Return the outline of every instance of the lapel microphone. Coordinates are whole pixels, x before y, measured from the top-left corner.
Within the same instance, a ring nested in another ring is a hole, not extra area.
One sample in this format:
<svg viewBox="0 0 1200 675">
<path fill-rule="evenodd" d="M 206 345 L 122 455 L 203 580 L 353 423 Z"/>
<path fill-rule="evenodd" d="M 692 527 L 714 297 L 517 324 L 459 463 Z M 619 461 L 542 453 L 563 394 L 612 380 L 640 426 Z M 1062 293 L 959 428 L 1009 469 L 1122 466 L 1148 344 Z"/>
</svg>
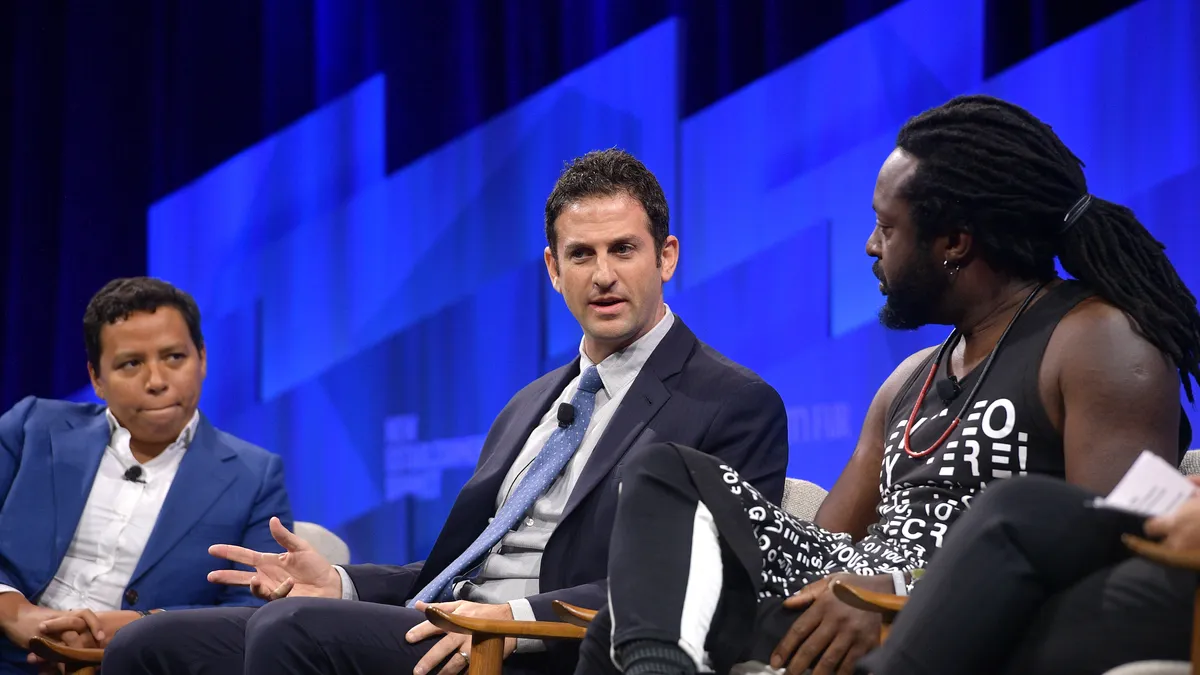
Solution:
<svg viewBox="0 0 1200 675">
<path fill-rule="evenodd" d="M 135 483 L 140 483 L 144 484 L 146 481 L 142 478 L 143 470 L 141 466 L 136 464 L 131 466 L 124 472 L 123 477 L 124 480 Z"/>
<path fill-rule="evenodd" d="M 557 415 L 558 424 L 560 428 L 567 428 L 575 421 L 575 409 L 572 404 L 563 402 L 558 406 Z"/>
<path fill-rule="evenodd" d="M 938 397 L 942 400 L 942 402 L 948 404 L 961 394 L 962 388 L 957 378 L 952 375 L 948 375 L 946 379 L 936 381 L 936 388 Z"/>
</svg>

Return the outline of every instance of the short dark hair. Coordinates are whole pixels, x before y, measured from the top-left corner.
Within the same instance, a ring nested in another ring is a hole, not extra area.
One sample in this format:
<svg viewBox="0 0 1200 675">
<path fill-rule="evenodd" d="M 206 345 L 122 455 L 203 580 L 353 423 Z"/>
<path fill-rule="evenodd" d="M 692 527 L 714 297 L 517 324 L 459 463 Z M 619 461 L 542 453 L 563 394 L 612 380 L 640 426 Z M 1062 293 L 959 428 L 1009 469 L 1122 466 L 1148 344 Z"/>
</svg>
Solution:
<svg viewBox="0 0 1200 675">
<path fill-rule="evenodd" d="M 980 247 L 980 256 L 994 268 L 1019 279 L 1046 281 L 1056 276 L 1054 261 L 1056 254 L 1066 271 L 1127 314 L 1141 335 L 1173 360 L 1189 400 L 1193 399 L 1191 379 L 1200 380 L 1200 319 L 1194 295 L 1187 289 L 1159 243 L 1127 207 L 1094 197 L 1073 225 L 1064 224 L 1065 217 L 1089 193 L 1081 162 L 1046 124 L 1021 107 L 988 95 L 960 96 L 910 119 L 899 132 L 897 145 L 918 160 L 917 168 L 903 189 L 918 235 L 925 240 L 955 230 L 968 231 Z"/>
<path fill-rule="evenodd" d="M 178 310 L 186 323 L 191 339 L 198 350 L 203 350 L 204 346 L 199 309 L 194 299 L 187 293 L 162 280 L 148 277 L 118 278 L 108 283 L 92 297 L 86 309 L 83 320 L 85 347 L 88 360 L 95 372 L 100 374 L 101 336 L 102 327 L 127 318 L 135 312 L 155 312 L 159 307 L 170 306 Z"/>
<path fill-rule="evenodd" d="M 559 177 L 546 203 L 545 210 L 546 237 L 553 256 L 557 259 L 557 233 L 554 225 L 562 211 L 569 205 L 591 197 L 609 197 L 624 194 L 639 202 L 648 216 L 648 224 L 655 246 L 656 254 L 660 254 L 669 233 L 669 208 L 661 186 L 652 172 L 638 159 L 624 150 L 612 148 L 588 153 L 568 163 Z"/>
</svg>

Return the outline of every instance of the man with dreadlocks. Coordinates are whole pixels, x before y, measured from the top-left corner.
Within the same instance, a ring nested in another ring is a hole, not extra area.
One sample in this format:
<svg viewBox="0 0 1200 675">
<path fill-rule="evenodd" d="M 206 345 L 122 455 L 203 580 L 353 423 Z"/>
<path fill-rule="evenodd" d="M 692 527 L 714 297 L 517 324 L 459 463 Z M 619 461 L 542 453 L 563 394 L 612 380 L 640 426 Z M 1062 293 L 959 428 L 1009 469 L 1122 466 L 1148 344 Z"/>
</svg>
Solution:
<svg viewBox="0 0 1200 675">
<path fill-rule="evenodd" d="M 880 639 L 878 616 L 850 608 L 833 597 L 829 584 L 836 579 L 877 591 L 905 593 L 913 586 L 912 570 L 925 567 L 956 520 L 991 481 L 1030 473 L 1062 479 L 1084 493 L 1107 493 L 1144 448 L 1178 464 L 1192 434 L 1179 402 L 1180 381 L 1191 400 L 1193 379 L 1200 377 L 1200 312 L 1158 243 L 1128 209 L 1089 194 L 1081 163 L 1045 123 L 1013 104 L 985 96 L 963 96 L 908 120 L 878 175 L 873 202 L 877 220 L 865 247 L 886 298 L 880 321 L 897 330 L 937 323 L 954 327 L 944 343 L 909 356 L 884 383 L 871 404 L 854 454 L 812 523 L 797 520 L 763 498 L 730 467 L 676 444 L 649 447 L 626 465 L 610 551 L 609 602 L 588 630 L 576 675 L 726 672 L 744 660 L 766 661 L 791 673 L 847 673 Z M 1040 512 L 1051 523 L 1062 500 L 1049 500 Z M 1057 278 L 1055 256 L 1074 280 Z"/>
</svg>

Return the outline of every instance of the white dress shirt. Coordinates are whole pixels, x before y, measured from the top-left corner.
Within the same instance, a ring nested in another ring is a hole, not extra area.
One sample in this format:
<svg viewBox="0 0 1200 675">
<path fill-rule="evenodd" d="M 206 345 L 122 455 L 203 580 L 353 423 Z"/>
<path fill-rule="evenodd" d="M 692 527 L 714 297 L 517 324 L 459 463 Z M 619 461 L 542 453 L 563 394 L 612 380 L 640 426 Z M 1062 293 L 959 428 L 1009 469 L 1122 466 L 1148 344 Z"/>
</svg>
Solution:
<svg viewBox="0 0 1200 675">
<path fill-rule="evenodd" d="M 498 511 L 558 426 L 557 411 L 560 404 L 570 402 L 577 392 L 582 372 L 595 365 L 604 387 L 596 393 L 595 406 L 589 425 L 578 448 L 558 478 L 534 504 L 516 528 L 506 534 L 481 564 L 478 575 L 471 581 L 458 583 L 455 590 L 455 597 L 472 601 L 495 604 L 509 602 L 517 620 L 535 620 L 526 597 L 539 593 L 540 562 L 543 551 L 559 520 L 582 471 L 618 407 L 647 360 L 674 323 L 673 315 L 668 309 L 666 315 L 651 331 L 625 349 L 611 355 L 598 364 L 592 364 L 580 344 L 580 374 L 569 382 L 531 433 L 501 485 L 495 505 Z"/>
<path fill-rule="evenodd" d="M 560 403 L 569 403 L 577 392 L 581 374 L 594 364 L 604 387 L 596 393 L 594 410 L 582 441 L 563 471 L 545 493 L 537 499 L 517 528 L 507 533 L 483 560 L 474 579 L 460 582 L 455 586 L 455 598 L 476 602 L 494 604 L 509 603 L 515 620 L 536 620 L 526 597 L 538 594 L 541 558 L 546 545 L 559 521 L 581 473 L 621 402 L 648 359 L 674 324 L 674 315 L 667 306 L 665 316 L 646 334 L 624 349 L 609 356 L 595 365 L 584 351 L 584 341 L 580 342 L 580 374 L 570 380 L 530 434 L 501 485 L 496 501 L 497 512 L 558 425 L 557 412 Z M 347 573 L 339 567 L 344 599 L 357 599 L 357 593 Z M 541 640 L 518 640 L 518 651 L 531 651 L 541 648 Z"/>
<path fill-rule="evenodd" d="M 150 536 L 184 454 L 195 433 L 199 420 L 198 410 L 174 443 L 158 456 L 142 464 L 141 483 L 123 479 L 125 472 L 137 463 L 130 447 L 131 434 L 106 410 L 111 435 L 72 540 L 54 577 L 38 601 L 39 606 L 57 610 L 88 609 L 99 611 L 120 610 L 124 593 Z M 20 591 L 0 584 L 0 593 Z"/>
</svg>

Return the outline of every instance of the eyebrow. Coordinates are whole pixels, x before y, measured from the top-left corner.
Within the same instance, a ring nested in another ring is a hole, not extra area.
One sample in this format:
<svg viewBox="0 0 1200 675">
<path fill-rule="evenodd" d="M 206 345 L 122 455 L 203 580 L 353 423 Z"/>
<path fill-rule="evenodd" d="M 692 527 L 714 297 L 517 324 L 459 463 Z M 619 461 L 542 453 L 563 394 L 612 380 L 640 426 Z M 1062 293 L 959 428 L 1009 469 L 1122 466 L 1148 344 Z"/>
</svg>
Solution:
<svg viewBox="0 0 1200 675">
<path fill-rule="evenodd" d="M 635 235 L 627 235 L 612 240 L 605 243 L 599 245 L 606 248 L 620 245 L 639 245 L 643 243 L 642 239 Z M 564 243 L 564 249 L 568 251 L 581 248 L 596 248 L 594 244 L 578 241 L 568 241 Z"/>
<path fill-rule="evenodd" d="M 116 352 L 113 357 L 114 360 L 122 360 L 141 357 L 147 352 L 142 350 L 127 350 Z M 159 348 L 156 353 L 167 353 L 182 352 L 186 351 L 186 345 L 183 343 L 176 343 Z"/>
<path fill-rule="evenodd" d="M 634 235 L 628 235 L 630 236 L 621 237 L 612 241 L 607 245 L 610 247 L 620 245 L 638 245 L 642 243 L 642 239 Z"/>
</svg>

